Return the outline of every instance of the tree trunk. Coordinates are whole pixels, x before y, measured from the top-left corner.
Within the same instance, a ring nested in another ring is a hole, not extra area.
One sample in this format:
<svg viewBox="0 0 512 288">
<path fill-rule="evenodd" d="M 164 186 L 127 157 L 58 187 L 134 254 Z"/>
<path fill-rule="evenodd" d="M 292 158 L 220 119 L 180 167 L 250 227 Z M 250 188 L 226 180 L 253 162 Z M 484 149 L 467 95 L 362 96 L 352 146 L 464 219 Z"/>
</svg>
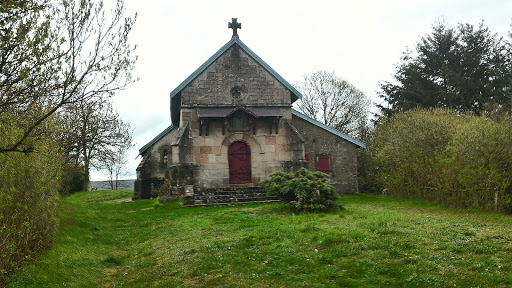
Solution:
<svg viewBox="0 0 512 288">
<path fill-rule="evenodd" d="M 89 172 L 89 164 L 87 163 L 85 163 L 84 168 L 84 179 L 82 187 L 82 191 L 87 191 L 88 189 L 90 177 Z"/>
</svg>

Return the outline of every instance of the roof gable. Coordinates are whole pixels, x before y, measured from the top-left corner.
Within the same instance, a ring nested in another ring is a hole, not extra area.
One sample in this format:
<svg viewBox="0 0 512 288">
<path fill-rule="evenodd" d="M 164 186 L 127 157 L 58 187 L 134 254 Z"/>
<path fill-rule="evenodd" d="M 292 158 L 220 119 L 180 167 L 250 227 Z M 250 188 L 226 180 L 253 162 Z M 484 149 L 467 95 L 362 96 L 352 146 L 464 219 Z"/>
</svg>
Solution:
<svg viewBox="0 0 512 288">
<path fill-rule="evenodd" d="M 343 133 L 318 121 L 311 118 L 301 113 L 296 110 L 292 109 L 292 115 L 296 116 L 306 121 L 327 131 L 352 143 L 364 149 L 366 149 L 366 144 Z"/>
<path fill-rule="evenodd" d="M 204 71 L 233 45 L 237 45 L 255 61 L 260 65 L 269 73 L 274 77 L 284 86 L 297 98 L 300 99 L 302 98 L 302 94 L 283 78 L 273 69 L 247 46 L 237 37 L 234 37 L 228 42 L 205 62 L 195 71 L 180 84 L 170 93 L 171 99 L 179 95 L 182 90 Z"/>
</svg>

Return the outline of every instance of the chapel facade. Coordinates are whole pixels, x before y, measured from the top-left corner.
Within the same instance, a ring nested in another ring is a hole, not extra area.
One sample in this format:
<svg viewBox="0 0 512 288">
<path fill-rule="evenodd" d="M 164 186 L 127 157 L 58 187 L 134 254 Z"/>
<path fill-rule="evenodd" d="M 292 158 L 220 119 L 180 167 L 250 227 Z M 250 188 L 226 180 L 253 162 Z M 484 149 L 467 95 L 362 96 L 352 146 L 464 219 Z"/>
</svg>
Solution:
<svg viewBox="0 0 512 288">
<path fill-rule="evenodd" d="M 170 108 L 172 124 L 139 150 L 142 159 L 137 169 L 137 179 L 135 183 L 135 199 L 157 198 L 160 187 L 167 181 L 173 189 L 185 189 L 190 193 L 199 188 L 249 187 L 256 186 L 270 174 L 277 171 L 293 172 L 304 166 L 312 171 L 320 171 L 331 174 L 334 188 L 341 194 L 358 192 L 356 149 L 365 148 L 365 144 L 302 114 L 292 108 L 292 104 L 302 97 L 300 93 L 240 40 L 234 28 L 233 38 L 227 43 L 170 93 Z M 234 19 L 230 26 L 241 25 Z"/>
</svg>

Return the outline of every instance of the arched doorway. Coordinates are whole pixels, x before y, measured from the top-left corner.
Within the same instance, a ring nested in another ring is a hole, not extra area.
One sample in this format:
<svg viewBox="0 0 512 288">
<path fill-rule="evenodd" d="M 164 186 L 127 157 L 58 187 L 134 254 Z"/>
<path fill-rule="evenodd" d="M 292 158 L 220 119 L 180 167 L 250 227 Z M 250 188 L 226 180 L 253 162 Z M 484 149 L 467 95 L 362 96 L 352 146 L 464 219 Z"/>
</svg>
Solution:
<svg viewBox="0 0 512 288">
<path fill-rule="evenodd" d="M 234 143 L 230 146 L 228 151 L 229 173 L 229 184 L 241 184 L 252 183 L 251 164 L 251 156 L 250 147 L 244 142 L 239 141 Z"/>
</svg>

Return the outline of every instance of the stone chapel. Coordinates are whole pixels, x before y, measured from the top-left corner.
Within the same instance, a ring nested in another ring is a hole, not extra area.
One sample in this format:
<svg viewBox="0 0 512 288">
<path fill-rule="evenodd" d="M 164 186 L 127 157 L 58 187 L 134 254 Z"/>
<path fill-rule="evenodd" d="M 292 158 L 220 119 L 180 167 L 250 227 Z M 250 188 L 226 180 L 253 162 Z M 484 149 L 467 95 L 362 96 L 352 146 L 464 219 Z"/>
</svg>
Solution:
<svg viewBox="0 0 512 288">
<path fill-rule="evenodd" d="M 246 45 L 240 39 L 236 31 L 242 26 L 234 17 L 228 27 L 234 29 L 231 39 L 170 93 L 170 116 L 172 124 L 139 150 L 142 159 L 137 169 L 137 179 L 135 183 L 135 199 L 156 198 L 161 185 L 168 180 L 172 189 L 184 189 L 190 194 L 205 188 L 230 188 L 242 189 L 256 186 L 270 174 L 277 171 L 292 172 L 304 167 L 312 171 L 321 171 L 331 175 L 334 186 L 340 194 L 358 193 L 356 152 L 358 148 L 366 148 L 364 144 L 293 109 L 292 104 L 303 96 Z"/>
</svg>

